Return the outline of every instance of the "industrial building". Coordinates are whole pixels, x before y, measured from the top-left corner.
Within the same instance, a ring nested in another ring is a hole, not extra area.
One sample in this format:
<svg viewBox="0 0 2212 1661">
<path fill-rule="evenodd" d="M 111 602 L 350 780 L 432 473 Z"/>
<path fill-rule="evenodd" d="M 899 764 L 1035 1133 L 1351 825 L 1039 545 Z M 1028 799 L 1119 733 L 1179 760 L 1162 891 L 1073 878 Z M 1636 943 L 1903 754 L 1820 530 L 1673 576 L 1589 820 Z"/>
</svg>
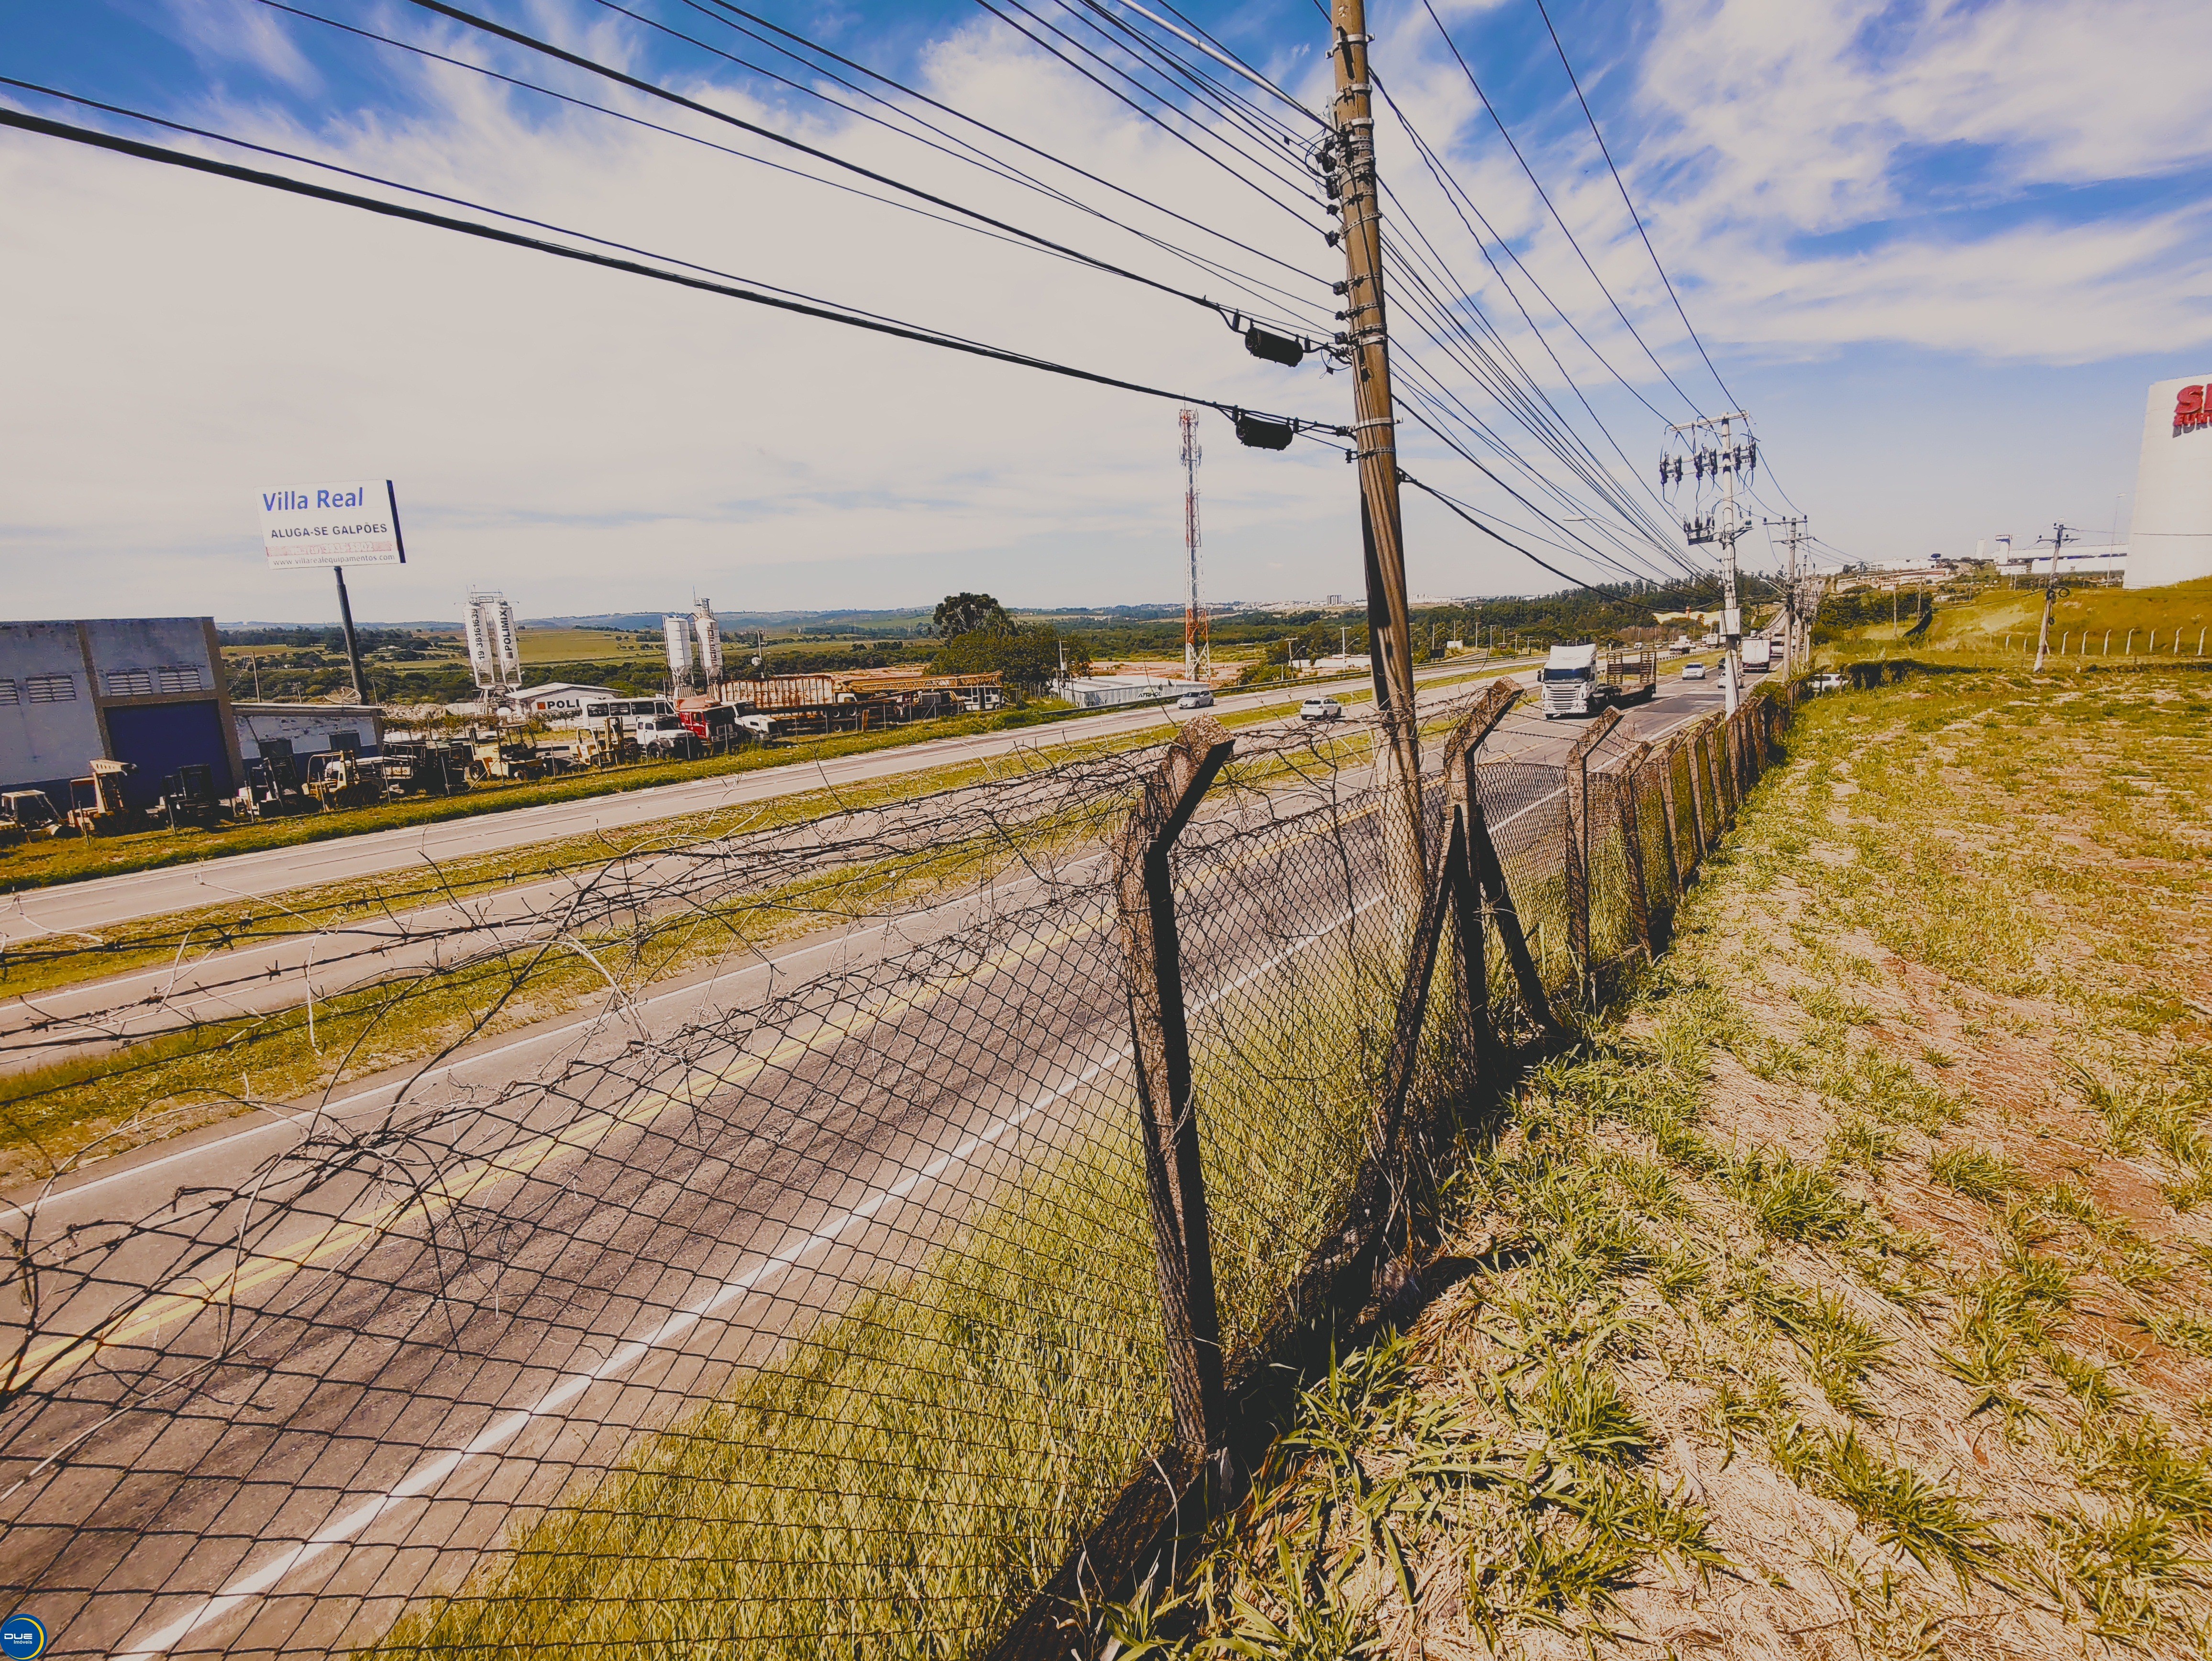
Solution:
<svg viewBox="0 0 2212 1661">
<path fill-rule="evenodd" d="M 556 720 L 581 715 L 586 704 L 622 699 L 627 695 L 603 686 L 563 682 L 548 682 L 535 687 L 520 688 L 505 695 L 506 707 L 521 715 L 539 715 Z"/>
<path fill-rule="evenodd" d="M 384 711 L 380 706 L 320 703 L 246 703 L 233 706 L 240 751 L 248 760 L 264 753 L 261 745 L 277 744 L 289 745 L 289 752 L 298 757 L 348 749 L 364 755 L 380 753 L 384 734 Z"/>
<path fill-rule="evenodd" d="M 2166 585 L 2212 576 L 2212 374 L 2160 381 L 2149 389 L 2130 538 L 2125 586 L 2133 588 Z"/>
<path fill-rule="evenodd" d="M 40 788 L 64 807 L 70 800 L 70 780 L 86 776 L 95 757 L 131 764 L 136 770 L 123 786 L 127 805 L 143 809 L 160 798 L 163 777 L 190 764 L 209 765 L 219 791 L 234 791 L 243 774 L 242 757 L 214 622 L 210 617 L 0 623 L 0 789 Z"/>
</svg>

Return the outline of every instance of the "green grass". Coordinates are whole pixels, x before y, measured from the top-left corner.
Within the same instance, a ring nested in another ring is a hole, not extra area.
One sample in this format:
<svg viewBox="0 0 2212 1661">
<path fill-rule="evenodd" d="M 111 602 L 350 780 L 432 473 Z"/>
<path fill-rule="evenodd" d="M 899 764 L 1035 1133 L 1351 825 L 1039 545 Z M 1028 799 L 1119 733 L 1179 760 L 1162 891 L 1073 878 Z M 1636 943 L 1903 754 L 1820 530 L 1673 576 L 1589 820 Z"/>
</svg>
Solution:
<svg viewBox="0 0 2212 1661">
<path fill-rule="evenodd" d="M 1150 1226 L 1127 1081 L 1110 1074 L 1060 1109 L 1091 1128 L 1068 1149 L 977 1200 L 962 1226 L 911 1269 L 862 1290 L 852 1305 L 793 1338 L 769 1364 L 743 1372 L 728 1396 L 642 1441 L 618 1469 L 570 1496 L 519 1536 L 461 1592 L 409 1615 L 377 1652 L 421 1657 L 493 1646 L 512 1653 L 570 1654 L 580 1640 L 670 1655 L 736 1644 L 760 1655 L 935 1657 L 972 1652 L 1060 1558 L 1165 1433 L 1165 1402 Z M 1238 1008 L 1233 1053 L 1205 1028 L 1194 1034 L 1195 1090 L 1215 1232 L 1222 1329 L 1233 1351 L 1256 1334 L 1340 1201 L 1375 1099 L 1376 1058 L 1356 1016 L 1376 995 L 1374 966 L 1334 950 L 1277 970 Z"/>
<path fill-rule="evenodd" d="M 2212 818 L 2212 683 L 2170 672 L 2037 685 L 2018 673 L 1929 676 L 1814 701 L 1674 919 L 1673 950 L 1524 1083 L 1496 1137 L 1470 1135 L 1439 1251 L 1472 1267 L 1403 1333 L 1385 1335 L 1401 1396 L 1358 1436 L 1332 1431 L 1374 1494 L 1389 1491 L 1395 1556 L 1382 1564 L 1347 1480 L 1308 1458 L 1218 1531 L 1188 1589 L 1199 1630 L 1164 1654 L 1657 1653 L 1729 1639 L 1840 1654 L 1929 1656 L 2000 1631 L 2020 1654 L 2113 1647 L 2166 1658 L 2203 1654 L 2212 1573 L 2212 1254 L 2200 1221 L 2212 1133 L 2212 1022 L 2198 968 Z M 1263 1634 L 1261 1617 L 1289 1632 L 1300 1609 L 1327 1611 L 1331 1652 L 1301 1651 Z M 1676 1531 L 1621 1526 L 1642 1494 L 1674 1497 Z"/>
</svg>

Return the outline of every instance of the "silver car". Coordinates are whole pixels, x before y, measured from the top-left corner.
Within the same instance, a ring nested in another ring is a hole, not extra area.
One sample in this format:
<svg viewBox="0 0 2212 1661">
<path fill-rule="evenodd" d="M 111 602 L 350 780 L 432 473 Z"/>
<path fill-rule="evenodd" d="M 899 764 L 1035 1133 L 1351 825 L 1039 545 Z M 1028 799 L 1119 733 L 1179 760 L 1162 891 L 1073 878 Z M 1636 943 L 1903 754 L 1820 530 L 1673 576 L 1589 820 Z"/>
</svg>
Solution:
<svg viewBox="0 0 2212 1661">
<path fill-rule="evenodd" d="M 1343 706 L 1332 697 L 1316 697 L 1305 700 L 1300 708 L 1300 720 L 1304 721 L 1340 721 L 1343 715 Z"/>
</svg>

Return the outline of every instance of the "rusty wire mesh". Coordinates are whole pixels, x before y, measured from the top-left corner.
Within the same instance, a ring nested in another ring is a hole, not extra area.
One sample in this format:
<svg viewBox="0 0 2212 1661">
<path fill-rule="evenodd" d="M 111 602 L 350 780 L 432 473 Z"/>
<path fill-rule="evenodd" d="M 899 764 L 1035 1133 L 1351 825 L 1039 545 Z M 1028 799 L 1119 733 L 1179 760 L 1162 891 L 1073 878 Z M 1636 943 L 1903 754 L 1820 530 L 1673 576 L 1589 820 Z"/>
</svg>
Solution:
<svg viewBox="0 0 2212 1661">
<path fill-rule="evenodd" d="M 1104 839 L 1134 800 L 1156 752 L 1099 751 L 794 824 L 672 839 L 599 860 L 520 906 L 440 898 L 360 923 L 334 957 L 413 956 L 374 984 L 380 1022 L 407 1023 L 434 989 L 490 968 L 492 1002 L 527 996 L 526 966 L 553 958 L 646 964 L 675 932 L 719 939 L 714 977 L 679 1019 L 622 984 L 529 1070 L 470 1062 L 459 1034 L 384 1092 L 313 1104 L 272 1151 L 108 1184 L 68 1168 L 15 1211 L 0 1413 L 0 1579 L 71 1656 L 720 1649 L 766 1655 L 978 1653 L 1167 1433 L 1160 1317 L 1135 1114 L 1124 961 Z M 1185 992 L 1224 1343 L 1254 1344 L 1375 1150 L 1374 1109 L 1405 965 L 1406 873 L 1385 855 L 1368 730 L 1250 732 L 1174 855 Z M 1579 826 L 1561 767 L 1529 751 L 1477 765 L 1477 794 L 1548 988 L 1571 996 L 1594 966 L 1571 960 L 1567 837 L 1588 837 L 1591 957 L 1639 952 L 1624 804 L 1632 801 L 1646 891 L 1695 866 L 1699 840 L 1658 786 L 1686 805 L 1693 757 L 1678 739 L 1622 773 L 1620 743 L 1600 746 Z M 1443 999 L 1431 1024 L 1416 1092 L 1433 1109 L 1469 1082 L 1465 1014 Z M 123 1027 L 80 1018 L 37 1043 L 113 1042 Z M 1442 839 L 1445 791 L 1433 772 L 1424 785 L 1431 837 Z M 1491 996 L 1510 1029 L 1514 993 L 1494 951 Z"/>
</svg>

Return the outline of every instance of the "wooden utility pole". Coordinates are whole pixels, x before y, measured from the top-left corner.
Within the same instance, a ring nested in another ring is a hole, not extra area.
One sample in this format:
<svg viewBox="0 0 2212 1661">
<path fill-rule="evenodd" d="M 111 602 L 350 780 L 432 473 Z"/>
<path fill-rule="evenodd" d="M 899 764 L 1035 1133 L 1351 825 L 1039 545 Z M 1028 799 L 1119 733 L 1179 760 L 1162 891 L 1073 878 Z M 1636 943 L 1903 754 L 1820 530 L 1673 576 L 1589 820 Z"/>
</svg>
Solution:
<svg viewBox="0 0 2212 1661">
<path fill-rule="evenodd" d="M 1358 467 L 1370 654 L 1378 714 L 1386 725 L 1398 842 L 1417 872 L 1422 869 L 1418 729 L 1415 715 L 1409 615 L 1384 300 L 1381 228 L 1364 0 L 1334 0 L 1332 49 L 1335 74 L 1333 176 L 1339 181 L 1346 267 L 1345 334 L 1355 389 L 1354 452 Z"/>
<path fill-rule="evenodd" d="M 2044 670 L 2047 653 L 2048 634 L 2054 613 L 2058 561 L 2061 550 L 2069 539 L 2069 529 L 2062 522 L 2054 526 L 2055 535 L 2051 540 L 2051 561 L 2045 590 L 2045 604 L 2042 614 L 2034 669 L 2038 673 Z"/>
</svg>

